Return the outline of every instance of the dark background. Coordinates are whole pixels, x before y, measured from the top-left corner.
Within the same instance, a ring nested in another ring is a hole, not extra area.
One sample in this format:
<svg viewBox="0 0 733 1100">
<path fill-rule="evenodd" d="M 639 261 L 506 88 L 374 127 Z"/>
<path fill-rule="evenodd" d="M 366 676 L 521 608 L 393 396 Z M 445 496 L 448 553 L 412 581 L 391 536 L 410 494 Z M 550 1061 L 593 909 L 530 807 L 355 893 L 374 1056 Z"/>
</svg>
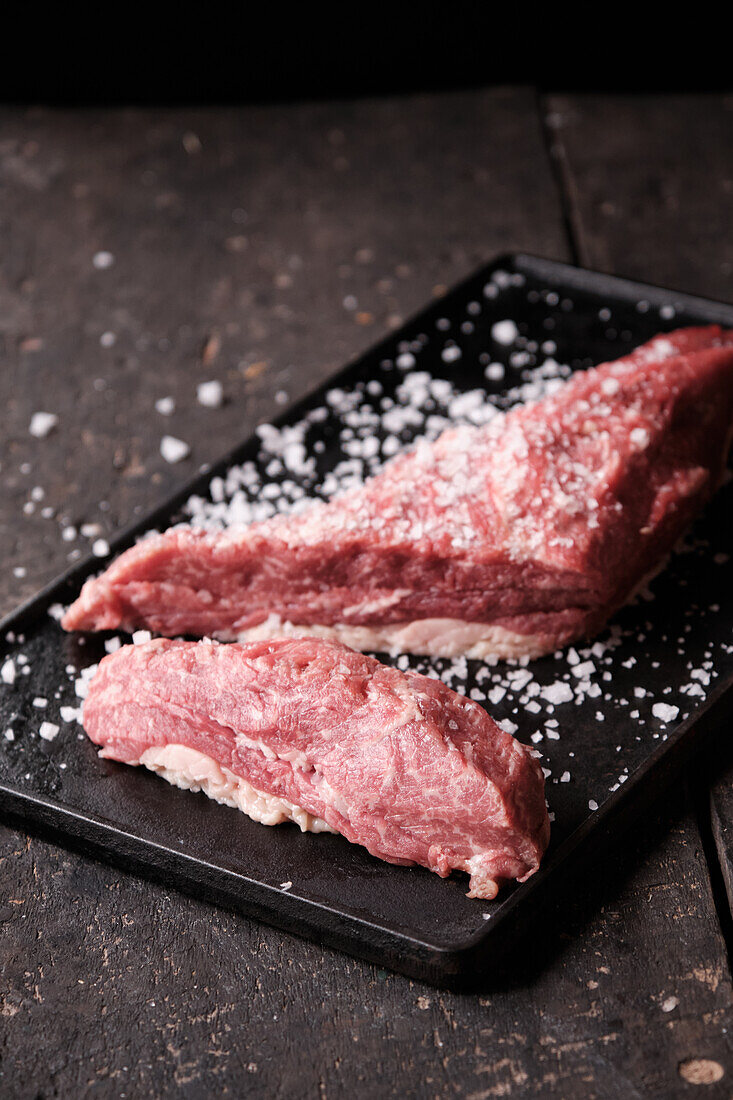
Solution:
<svg viewBox="0 0 733 1100">
<path fill-rule="evenodd" d="M 502 5 L 480 0 L 409 2 L 388 4 L 291 4 L 197 5 L 193 13 L 179 6 L 167 13 L 164 5 L 97 6 L 85 15 L 76 10 L 14 12 L 6 36 L 0 72 L 0 98 L 8 102 L 42 102 L 72 105 L 245 103 L 397 94 L 433 90 L 524 84 L 543 90 L 715 90 L 731 86 L 729 36 L 706 5 L 696 5 L 694 12 L 668 7 L 652 14 L 639 5 Z"/>
</svg>

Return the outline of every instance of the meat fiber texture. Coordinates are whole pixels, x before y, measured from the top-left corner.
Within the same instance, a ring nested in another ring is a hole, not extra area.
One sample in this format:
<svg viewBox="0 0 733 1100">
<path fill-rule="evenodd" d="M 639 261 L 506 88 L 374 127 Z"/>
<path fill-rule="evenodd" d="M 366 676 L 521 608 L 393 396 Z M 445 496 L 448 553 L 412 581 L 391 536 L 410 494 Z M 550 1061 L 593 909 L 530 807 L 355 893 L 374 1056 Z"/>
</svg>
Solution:
<svg viewBox="0 0 733 1100">
<path fill-rule="evenodd" d="M 250 638 L 305 632 L 339 639 L 358 649 L 404 651 L 442 656 L 539 656 L 580 637 L 593 636 L 650 572 L 654 571 L 716 487 L 724 468 L 733 417 L 733 334 L 714 326 L 658 336 L 623 359 L 575 375 L 550 397 L 494 417 L 487 426 L 450 428 L 431 444 L 423 441 L 362 486 L 295 516 L 279 517 L 227 532 L 207 533 L 180 526 L 150 538 L 124 553 L 99 578 L 88 581 L 62 622 L 67 629 L 148 628 L 161 634 Z"/>
<path fill-rule="evenodd" d="M 453 692 L 441 682 L 412 672 L 404 673 L 341 645 L 313 638 L 225 645 L 159 639 L 118 650 L 101 662 L 84 703 L 84 727 L 104 757 L 130 764 L 146 764 L 180 786 L 202 789 L 220 801 L 239 805 L 260 821 L 296 820 L 303 829 L 333 830 L 389 863 L 420 864 L 444 877 L 456 869 L 470 874 L 470 897 L 494 898 L 502 881 L 524 880 L 536 871 L 550 835 L 542 772 L 530 752 L 495 723 L 479 705 Z"/>
</svg>

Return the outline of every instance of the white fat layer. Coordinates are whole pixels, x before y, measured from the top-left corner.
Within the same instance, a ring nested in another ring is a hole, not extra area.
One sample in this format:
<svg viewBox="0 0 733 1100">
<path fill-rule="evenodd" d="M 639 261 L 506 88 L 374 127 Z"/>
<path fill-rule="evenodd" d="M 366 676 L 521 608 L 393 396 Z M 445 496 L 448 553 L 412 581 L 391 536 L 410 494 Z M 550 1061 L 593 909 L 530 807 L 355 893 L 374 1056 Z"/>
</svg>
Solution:
<svg viewBox="0 0 733 1100">
<path fill-rule="evenodd" d="M 294 821 L 303 832 L 335 832 L 326 822 L 284 799 L 257 790 L 248 782 L 203 753 L 181 744 L 169 744 L 149 748 L 140 756 L 139 763 L 158 774 L 172 784 L 186 790 L 201 791 L 216 802 L 238 809 L 257 822 L 267 825 L 275 825 L 287 821 Z"/>
<path fill-rule="evenodd" d="M 307 635 L 338 641 L 356 650 L 374 652 L 406 653 L 447 658 L 462 656 L 473 659 L 484 659 L 490 656 L 502 658 L 537 657 L 556 648 L 557 638 L 548 634 L 528 635 L 518 634 L 500 626 L 447 618 L 434 618 L 392 624 L 376 627 L 343 624 L 325 625 L 312 624 L 304 625 L 290 623 L 273 614 L 262 623 L 248 630 L 236 634 L 236 641 L 245 642 L 270 639 L 274 637 Z"/>
</svg>

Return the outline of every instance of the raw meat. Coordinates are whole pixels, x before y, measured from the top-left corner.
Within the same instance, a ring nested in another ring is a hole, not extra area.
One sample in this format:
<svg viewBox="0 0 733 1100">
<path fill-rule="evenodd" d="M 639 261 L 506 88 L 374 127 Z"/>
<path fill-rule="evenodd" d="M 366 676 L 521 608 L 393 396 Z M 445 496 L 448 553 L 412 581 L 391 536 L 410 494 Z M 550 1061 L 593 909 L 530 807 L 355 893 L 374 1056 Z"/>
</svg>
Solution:
<svg viewBox="0 0 733 1100">
<path fill-rule="evenodd" d="M 361 650 L 400 650 L 446 656 L 536 656 L 597 631 L 649 573 L 655 570 L 717 485 L 723 471 L 733 417 L 733 335 L 715 326 L 661 335 L 623 359 L 575 375 L 549 398 L 496 417 L 484 428 L 458 427 L 398 458 L 365 485 L 296 516 L 280 517 L 220 534 L 179 527 L 150 538 L 124 553 L 100 578 L 89 580 L 62 622 L 67 629 L 148 628 L 161 633 L 243 639 L 304 632 L 339 639 Z"/>
<path fill-rule="evenodd" d="M 469 873 L 471 897 L 493 898 L 503 880 L 528 878 L 537 868 L 550 836 L 542 772 L 530 752 L 497 725 L 479 705 L 451 691 L 442 682 L 411 672 L 403 673 L 338 644 L 310 638 L 239 644 L 221 645 L 160 639 L 121 649 L 102 660 L 84 703 L 84 728 L 106 758 L 149 767 L 180 786 L 199 790 L 268 824 L 294 819 L 302 830 L 338 832 L 387 862 L 424 865 L 444 877 L 456 869 Z"/>
</svg>

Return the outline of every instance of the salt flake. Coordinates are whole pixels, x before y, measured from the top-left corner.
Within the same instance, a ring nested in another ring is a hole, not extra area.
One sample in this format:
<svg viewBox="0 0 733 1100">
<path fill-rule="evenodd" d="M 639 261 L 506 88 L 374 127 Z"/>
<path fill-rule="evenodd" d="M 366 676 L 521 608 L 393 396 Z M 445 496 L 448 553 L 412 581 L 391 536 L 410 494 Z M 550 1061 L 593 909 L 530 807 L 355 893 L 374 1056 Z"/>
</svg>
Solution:
<svg viewBox="0 0 733 1100">
<path fill-rule="evenodd" d="M 161 440 L 160 447 L 160 452 L 165 461 L 171 464 L 174 464 L 186 458 L 190 453 L 190 448 L 188 444 L 181 440 L 169 435 L 165 435 Z"/>
<path fill-rule="evenodd" d="M 52 413 L 40 411 L 33 414 L 30 422 L 29 429 L 30 434 L 37 438 L 44 438 L 51 432 L 58 423 L 58 416 Z"/>
</svg>

